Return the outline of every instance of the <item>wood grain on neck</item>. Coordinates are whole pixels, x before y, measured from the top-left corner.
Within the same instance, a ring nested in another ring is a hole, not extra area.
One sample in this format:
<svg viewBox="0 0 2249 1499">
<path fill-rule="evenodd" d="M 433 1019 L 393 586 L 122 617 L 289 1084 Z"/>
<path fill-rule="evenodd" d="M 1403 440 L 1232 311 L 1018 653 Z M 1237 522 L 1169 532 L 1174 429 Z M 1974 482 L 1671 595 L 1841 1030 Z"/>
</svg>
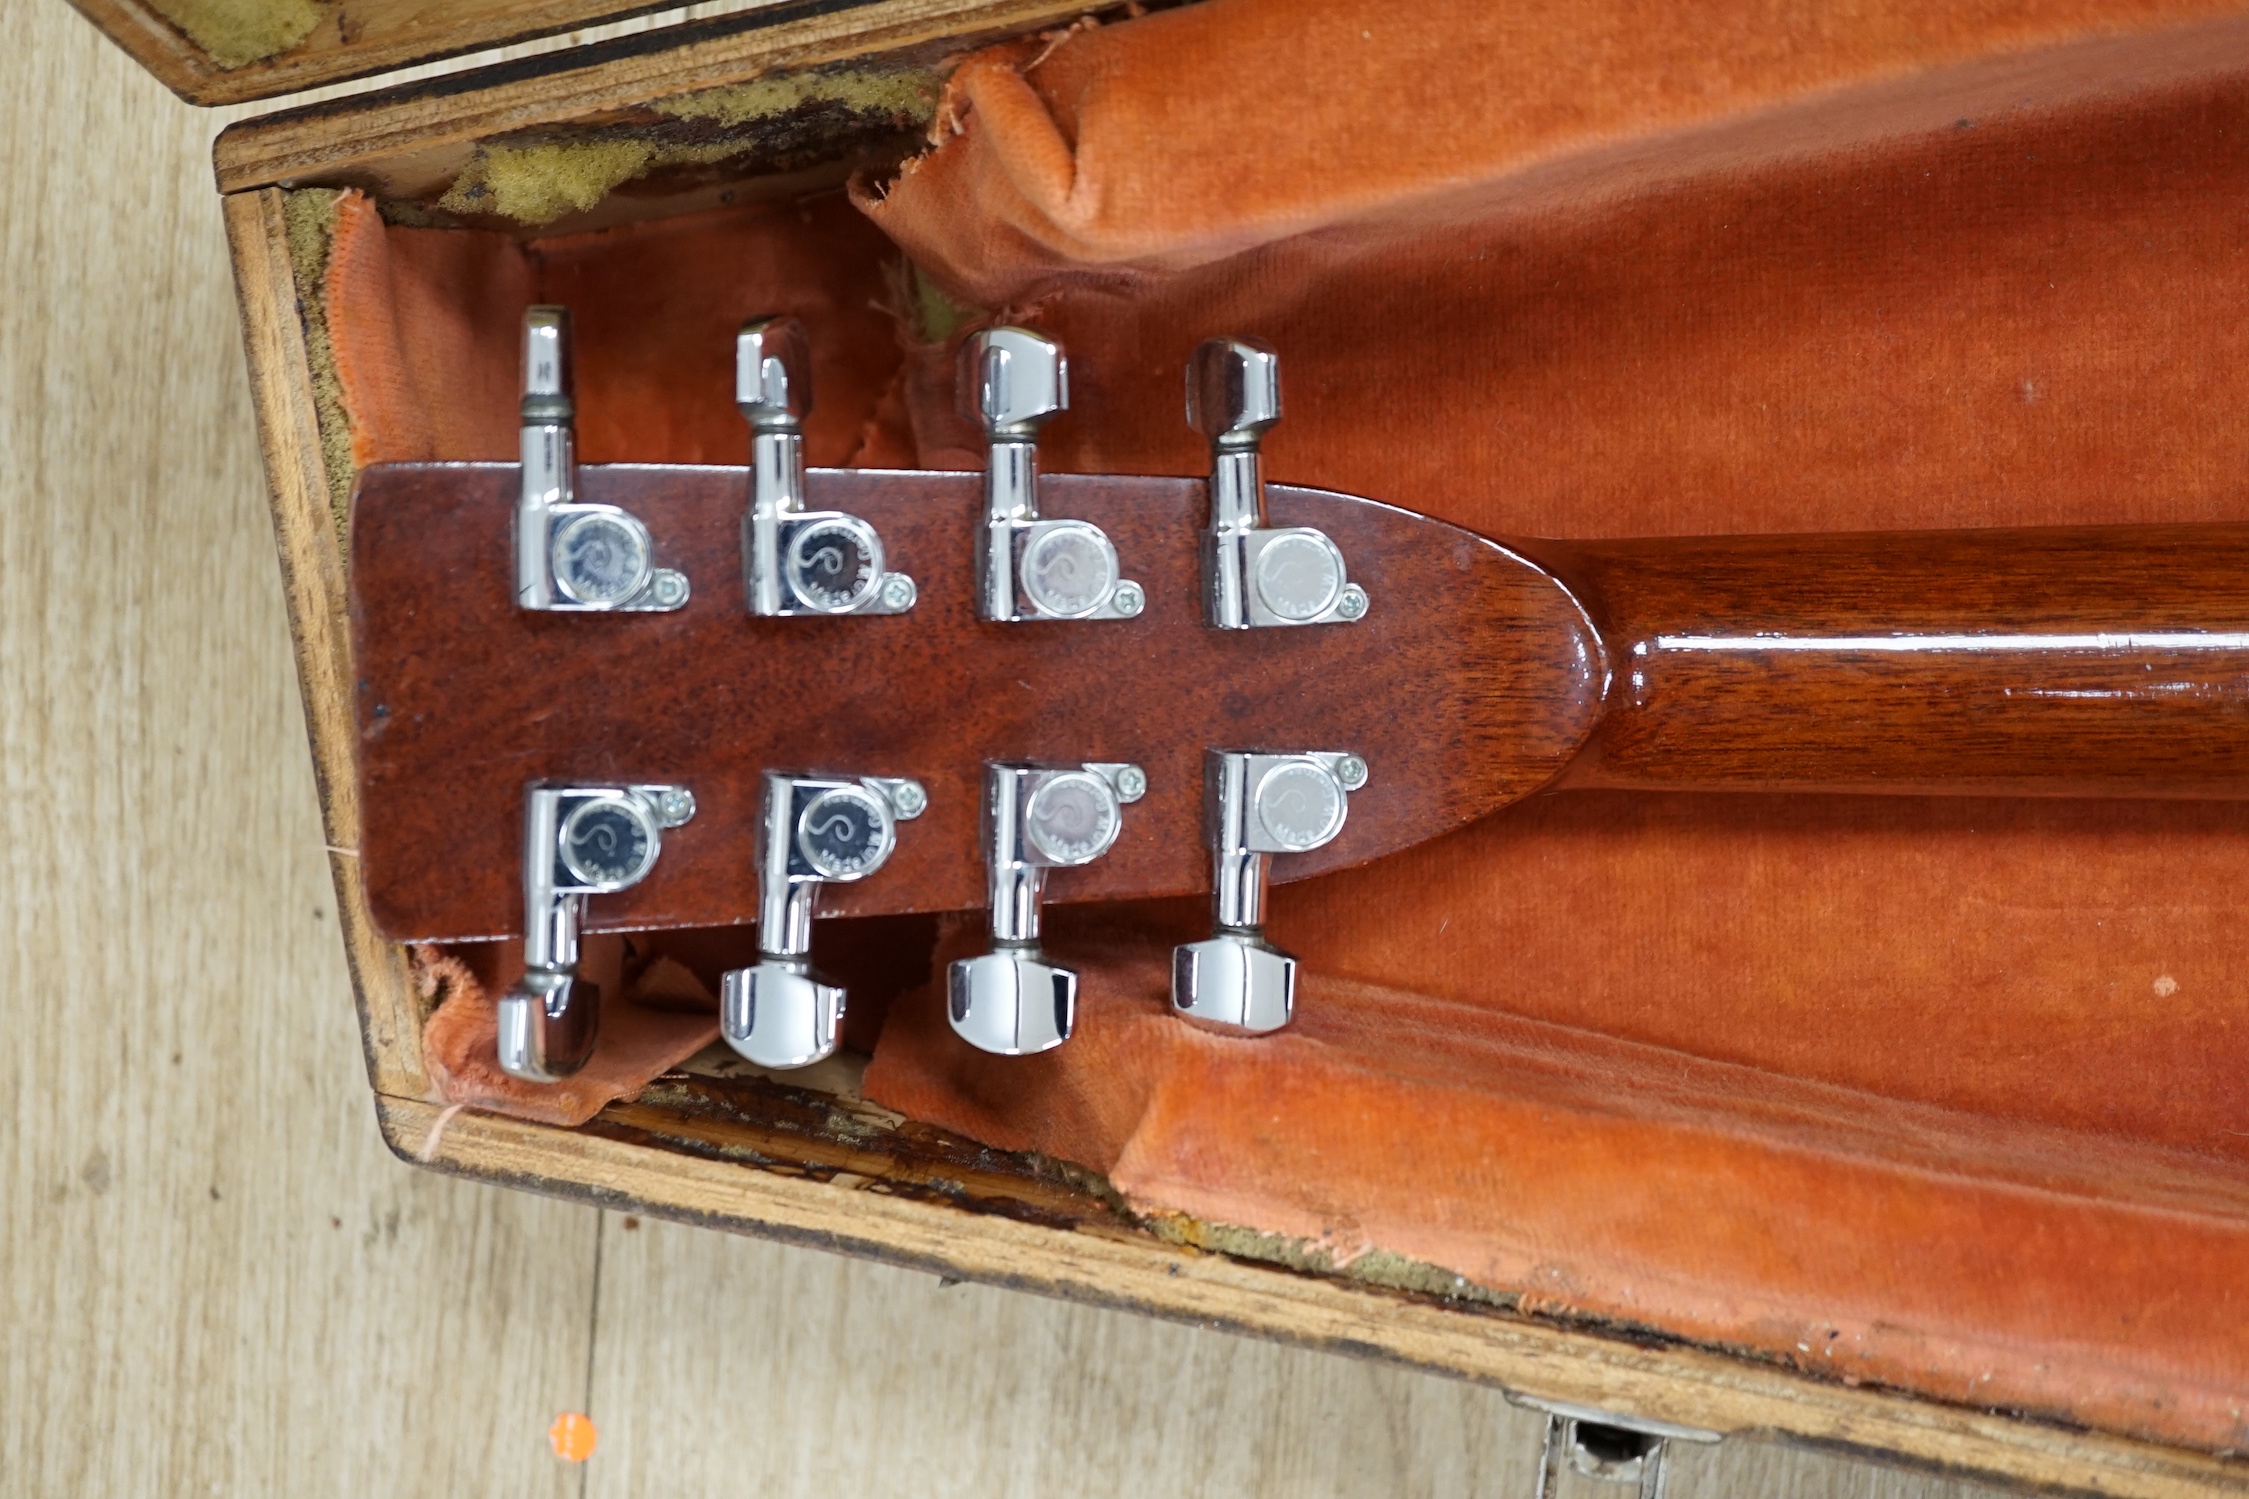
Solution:
<svg viewBox="0 0 2249 1499">
<path fill-rule="evenodd" d="M 1523 546 L 1562 575 L 1595 619 L 1615 672 L 1598 731 L 1565 772 L 1561 785 L 1716 790 L 2235 798 L 2249 794 L 2249 525 L 2201 525 L 1667 539 Z"/>
</svg>

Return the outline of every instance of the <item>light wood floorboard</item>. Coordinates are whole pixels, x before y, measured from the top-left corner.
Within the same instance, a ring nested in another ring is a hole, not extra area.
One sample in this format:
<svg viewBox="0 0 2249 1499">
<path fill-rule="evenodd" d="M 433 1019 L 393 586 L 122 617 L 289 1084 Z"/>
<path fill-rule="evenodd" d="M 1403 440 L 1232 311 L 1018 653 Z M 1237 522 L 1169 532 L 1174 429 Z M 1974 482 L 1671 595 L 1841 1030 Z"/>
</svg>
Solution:
<svg viewBox="0 0 2249 1499">
<path fill-rule="evenodd" d="M 0 1025 L 0 1211 L 0 1493 L 51 1495 L 803 1495 L 1513 1496 L 1527 1494 L 1540 1424 L 1491 1390 L 654 1222 L 644 1223 L 413 1171 L 383 1151 L 366 1096 L 296 700 L 207 149 L 220 118 L 179 106 L 57 0 L 15 0 L 0 73 Z M 1671 1494 L 1944 1499 L 1983 1491 L 1825 1456 L 1738 1443 L 1680 1455 Z M 589 1408 L 603 1443 L 583 1469 L 558 1463 L 543 1441 L 555 1413 Z"/>
</svg>

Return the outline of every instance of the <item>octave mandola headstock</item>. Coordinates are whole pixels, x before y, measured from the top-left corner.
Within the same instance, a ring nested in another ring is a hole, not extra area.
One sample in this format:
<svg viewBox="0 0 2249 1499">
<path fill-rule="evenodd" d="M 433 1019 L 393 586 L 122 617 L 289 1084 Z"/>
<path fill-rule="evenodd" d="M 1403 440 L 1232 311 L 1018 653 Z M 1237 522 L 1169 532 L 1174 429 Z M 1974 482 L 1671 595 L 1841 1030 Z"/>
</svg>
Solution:
<svg viewBox="0 0 2249 1499">
<path fill-rule="evenodd" d="M 1266 884 L 1368 860 L 1441 833 L 1542 784 L 1589 734 L 1607 676 L 1599 642 L 1575 600 L 1537 566 L 1465 531 L 1359 499 L 1261 484 L 1256 445 L 1280 412 L 1273 355 L 1246 342 L 1212 341 L 1189 373 L 1189 413 L 1214 444 L 1211 480 L 1037 475 L 1037 427 L 1069 403 L 1060 348 L 1026 329 L 992 329 L 967 343 L 962 384 L 990 445 L 986 474 L 804 470 L 801 442 L 809 363 L 803 329 L 785 318 L 746 325 L 737 344 L 736 397 L 750 430 L 750 468 L 575 467 L 565 314 L 537 307 L 527 315 L 521 464 L 378 466 L 358 486 L 352 540 L 365 881 L 375 921 L 395 939 L 524 936 L 525 975 L 500 1006 L 499 1062 L 518 1077 L 547 1080 L 583 1065 L 599 1005 L 577 966 L 583 929 L 758 923 L 759 960 L 724 976 L 720 1031 L 751 1061 L 782 1068 L 816 1061 L 837 1045 L 845 994 L 810 969 L 813 917 L 988 907 L 992 950 L 948 970 L 950 1020 L 970 1044 L 1009 1055 L 1049 1049 L 1071 1033 L 1078 976 L 1039 949 L 1041 902 L 1215 892 L 1213 937 L 1178 949 L 1173 1003 L 1185 1018 L 1255 1032 L 1287 1023 L 1295 961 L 1262 941 Z"/>
<path fill-rule="evenodd" d="M 1204 622 L 1200 541 L 1209 502 L 1203 480 L 1046 475 L 1039 483 L 1045 513 L 1098 523 L 1146 594 L 1134 618 L 991 624 L 976 611 L 976 537 L 985 509 L 981 474 L 813 469 L 805 478 L 810 505 L 862 517 L 882 535 L 888 565 L 915 579 L 914 607 L 896 615 L 758 618 L 746 606 L 741 531 L 751 491 L 745 468 L 612 465 L 581 470 L 577 497 L 637 515 L 692 590 L 683 608 L 587 615 L 518 609 L 511 581 L 510 533 L 521 471 L 506 464 L 395 464 L 363 473 L 351 524 L 352 588 L 366 885 L 376 923 L 395 940 L 457 940 L 522 934 L 522 800 L 528 782 L 673 783 L 690 789 L 696 809 L 640 883 L 591 903 L 589 930 L 745 924 L 757 920 L 764 770 L 915 778 L 928 798 L 877 875 L 826 890 L 823 915 L 979 909 L 988 898 L 982 824 L 987 761 L 1134 763 L 1147 781 L 1101 860 L 1053 875 L 1048 900 L 1107 900 L 1209 891 L 1205 755 L 1213 749 L 1346 751 L 1369 769 L 1333 842 L 1273 861 L 1279 881 L 1366 862 L 1437 836 L 1537 788 L 1590 731 L 1603 681 L 1598 643 L 1573 599 L 1533 564 L 1464 530 L 1364 499 L 1276 485 L 1267 492 L 1273 521 L 1325 531 L 1374 601 L 1359 621 L 1331 627 L 1225 631 Z"/>
</svg>

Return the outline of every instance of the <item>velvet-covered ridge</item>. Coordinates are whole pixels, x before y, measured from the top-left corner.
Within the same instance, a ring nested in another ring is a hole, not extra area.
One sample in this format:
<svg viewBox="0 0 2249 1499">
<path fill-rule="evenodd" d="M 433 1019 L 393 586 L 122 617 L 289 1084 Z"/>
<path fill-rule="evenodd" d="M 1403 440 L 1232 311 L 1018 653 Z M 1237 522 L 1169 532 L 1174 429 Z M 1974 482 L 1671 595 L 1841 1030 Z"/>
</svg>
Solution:
<svg viewBox="0 0 2249 1499">
<path fill-rule="evenodd" d="M 1270 475 L 1398 502 L 1491 534 L 1616 535 L 2249 518 L 2249 355 L 2239 314 L 2249 258 L 2249 52 L 2232 5 L 1696 6 L 1652 24 L 1632 7 L 1381 6 L 1219 1 L 998 50 L 959 71 L 935 150 L 861 199 L 873 221 L 961 298 L 1052 331 L 1072 350 L 1074 409 L 1042 435 L 1051 469 L 1200 473 L 1206 456 L 1179 418 L 1180 363 L 1203 336 L 1250 333 L 1281 349 L 1288 413 L 1267 446 Z M 1195 1035 L 1161 1012 L 1162 953 L 1198 912 L 1058 912 L 1053 948 L 1085 969 L 1081 1034 L 1052 1056 L 1009 1062 L 967 1052 L 925 992 L 896 1006 L 866 1078 L 871 1095 L 920 1119 L 1102 1168 L 1139 1206 L 1431 1261 L 1540 1309 L 1619 1321 L 1856 1378 L 2219 1449 L 2248 1441 L 2249 1032 L 2238 1017 L 2249 827 L 2239 806 L 1570 794 L 1539 798 L 1408 857 L 1278 893 L 1273 934 L 1306 959 L 1301 1030 L 1263 1045 Z M 385 227 L 364 204 L 347 212 L 329 280 L 330 321 L 360 459 L 510 455 L 516 319 L 525 300 L 569 300 L 578 312 L 582 451 L 588 460 L 742 461 L 724 359 L 735 321 L 774 309 L 805 316 L 820 360 L 813 462 L 977 462 L 951 402 L 949 349 L 900 339 L 889 243 L 831 198 L 544 242 Z"/>
</svg>

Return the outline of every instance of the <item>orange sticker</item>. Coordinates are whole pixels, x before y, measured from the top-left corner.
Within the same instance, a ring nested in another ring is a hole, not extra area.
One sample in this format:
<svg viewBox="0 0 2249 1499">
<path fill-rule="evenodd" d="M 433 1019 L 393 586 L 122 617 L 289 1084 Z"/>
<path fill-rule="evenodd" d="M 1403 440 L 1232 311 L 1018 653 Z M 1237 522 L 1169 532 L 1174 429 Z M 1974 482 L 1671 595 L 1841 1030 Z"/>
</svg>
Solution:
<svg viewBox="0 0 2249 1499">
<path fill-rule="evenodd" d="M 597 1441 L 596 1427 L 590 1418 L 578 1412 L 564 1412 L 556 1417 L 546 1434 L 557 1457 L 570 1462 L 584 1462 L 593 1454 Z"/>
</svg>

